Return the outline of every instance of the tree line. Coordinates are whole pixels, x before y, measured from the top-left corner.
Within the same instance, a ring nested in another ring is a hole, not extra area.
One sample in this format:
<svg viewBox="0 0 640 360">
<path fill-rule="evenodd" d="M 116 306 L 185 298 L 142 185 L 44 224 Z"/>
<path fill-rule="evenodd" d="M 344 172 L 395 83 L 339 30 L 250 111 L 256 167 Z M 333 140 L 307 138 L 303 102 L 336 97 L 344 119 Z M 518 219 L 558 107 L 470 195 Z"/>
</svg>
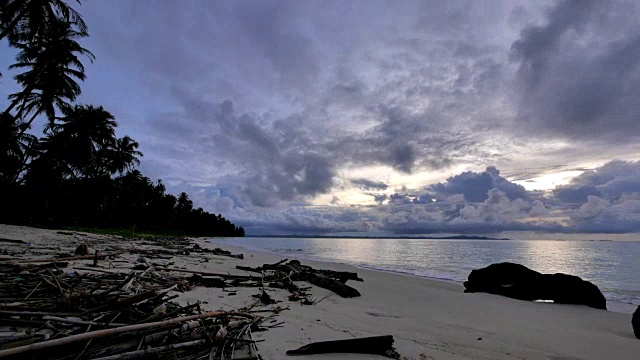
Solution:
<svg viewBox="0 0 640 360">
<path fill-rule="evenodd" d="M 79 12 L 63 0 L 0 0 L 0 41 L 5 41 L 17 51 L 16 62 L 8 68 L 17 73 L 13 78 L 22 90 L 8 95 L 9 105 L 0 115 L 0 219 L 4 223 L 57 227 L 70 226 L 108 227 L 145 229 L 153 231 L 179 231 L 186 234 L 210 236 L 244 236 L 244 229 L 235 225 L 220 215 L 210 214 L 201 208 L 195 209 L 186 192 L 176 196 L 169 194 L 161 181 L 154 182 L 135 169 L 143 155 L 138 149 L 140 145 L 129 136 L 116 137 L 117 123 L 113 115 L 101 106 L 74 103 L 81 92 L 80 82 L 86 79 L 83 61 L 93 62 L 95 58 L 91 51 L 82 47 L 79 41 L 89 35 L 87 26 Z M 41 136 L 37 136 L 28 131 L 38 117 L 47 118 Z"/>
</svg>

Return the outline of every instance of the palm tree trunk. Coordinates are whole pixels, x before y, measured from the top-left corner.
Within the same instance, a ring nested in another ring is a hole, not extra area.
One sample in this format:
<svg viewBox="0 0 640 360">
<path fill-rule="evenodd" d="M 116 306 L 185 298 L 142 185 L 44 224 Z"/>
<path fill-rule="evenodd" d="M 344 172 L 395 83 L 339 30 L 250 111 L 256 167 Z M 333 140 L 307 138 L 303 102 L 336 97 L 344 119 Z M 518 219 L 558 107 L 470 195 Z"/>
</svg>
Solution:
<svg viewBox="0 0 640 360">
<path fill-rule="evenodd" d="M 19 99 L 14 100 L 4 112 L 5 114 L 9 114 L 9 113 L 21 100 L 21 98 L 17 98 Z M 18 116 L 15 117 L 18 118 Z"/>
<path fill-rule="evenodd" d="M 28 160 L 28 156 L 25 155 L 27 154 L 23 154 L 23 158 L 21 160 L 21 166 L 19 170 L 14 175 L 12 182 L 14 185 L 18 185 L 22 182 L 24 181 L 24 177 L 20 178 L 20 175 L 25 171 Z"/>
<path fill-rule="evenodd" d="M 19 98 L 15 99 L 4 112 L 4 113 L 9 114 L 10 111 L 16 106 L 35 88 L 35 84 L 33 84 L 24 89 L 24 90 Z M 15 117 L 16 119 L 20 118 L 24 109 L 24 105 Z M 38 79 L 41 74 L 42 69 L 38 75 Z"/>
<path fill-rule="evenodd" d="M 23 135 L 26 130 L 29 129 L 32 123 L 35 119 L 41 112 L 40 108 L 39 110 L 35 112 L 35 113 L 27 123 L 27 126 L 26 126 L 20 131 L 19 136 Z"/>
</svg>

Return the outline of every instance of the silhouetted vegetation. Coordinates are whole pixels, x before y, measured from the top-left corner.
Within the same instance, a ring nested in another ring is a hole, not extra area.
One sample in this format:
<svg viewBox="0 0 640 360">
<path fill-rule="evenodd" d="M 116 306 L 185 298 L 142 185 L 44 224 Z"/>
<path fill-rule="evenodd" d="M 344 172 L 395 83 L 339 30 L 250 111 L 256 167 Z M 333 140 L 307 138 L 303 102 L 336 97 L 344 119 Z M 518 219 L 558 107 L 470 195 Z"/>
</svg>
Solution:
<svg viewBox="0 0 640 360">
<path fill-rule="evenodd" d="M 93 61 L 94 55 L 77 42 L 88 35 L 87 27 L 79 13 L 62 0 L 0 0 L 0 40 L 6 39 L 10 46 L 17 49 L 16 63 L 9 68 L 21 72 L 13 77 L 23 90 L 8 95 L 10 105 L 0 115 L 0 222 L 18 224 L 59 227 L 72 226 L 133 229 L 161 232 L 166 231 L 208 236 L 244 236 L 244 229 L 236 226 L 220 215 L 210 214 L 201 208 L 195 209 L 185 192 L 178 197 L 165 193 L 166 189 L 160 180 L 155 183 L 134 169 L 143 153 L 138 151 L 139 143 L 127 136 L 117 138 L 115 131 L 118 125 L 113 116 L 101 106 L 73 104 L 82 91 L 77 81 L 83 81 L 85 76 L 82 58 Z M 41 138 L 27 132 L 37 116 L 46 116 L 47 121 Z"/>
</svg>

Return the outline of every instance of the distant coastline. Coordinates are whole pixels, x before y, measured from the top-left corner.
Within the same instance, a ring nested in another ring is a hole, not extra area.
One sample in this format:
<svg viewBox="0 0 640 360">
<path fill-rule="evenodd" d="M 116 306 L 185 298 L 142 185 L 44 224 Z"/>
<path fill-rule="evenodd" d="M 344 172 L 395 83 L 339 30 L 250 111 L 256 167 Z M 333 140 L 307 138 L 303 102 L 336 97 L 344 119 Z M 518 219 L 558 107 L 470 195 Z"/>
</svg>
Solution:
<svg viewBox="0 0 640 360">
<path fill-rule="evenodd" d="M 354 239 L 362 238 L 371 239 L 413 239 L 436 240 L 512 240 L 509 238 L 495 238 L 483 236 L 463 235 L 458 235 L 438 237 L 428 236 L 339 236 L 317 235 L 245 235 L 245 237 L 258 238 L 321 238 Z"/>
</svg>

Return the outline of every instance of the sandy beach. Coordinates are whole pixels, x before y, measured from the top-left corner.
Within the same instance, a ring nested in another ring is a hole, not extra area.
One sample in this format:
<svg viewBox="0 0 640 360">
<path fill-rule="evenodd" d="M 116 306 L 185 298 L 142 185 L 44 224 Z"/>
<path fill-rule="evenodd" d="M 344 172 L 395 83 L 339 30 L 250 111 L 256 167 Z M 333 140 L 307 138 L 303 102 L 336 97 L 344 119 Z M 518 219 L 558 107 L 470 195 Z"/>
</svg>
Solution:
<svg viewBox="0 0 640 360">
<path fill-rule="evenodd" d="M 381 335 L 393 335 L 396 349 L 403 359 L 618 359 L 637 359 L 640 352 L 640 340 L 634 337 L 630 322 L 631 315 L 579 306 L 526 302 L 488 294 L 465 294 L 460 284 L 355 268 L 345 265 L 304 260 L 303 264 L 311 265 L 315 268 L 357 272 L 364 282 L 347 282 L 363 295 L 356 298 L 342 298 L 324 289 L 313 286 L 311 292 L 316 300 L 323 299 L 315 305 L 304 305 L 287 300 L 288 291 L 279 289 L 267 289 L 270 296 L 282 303 L 276 305 L 289 308 L 279 313 L 277 320 L 282 326 L 253 334 L 256 340 L 265 340 L 257 344 L 262 359 L 280 359 L 291 358 L 284 353 L 311 342 Z M 21 243 L 0 242 L 2 249 L 16 250 L 20 248 L 31 257 L 44 257 L 53 250 L 69 250 L 82 243 L 86 244 L 92 249 L 102 249 L 109 245 L 120 243 L 123 247 L 132 246 L 129 241 L 104 236 L 0 225 L 0 238 L 25 241 Z M 274 255 L 208 242 L 203 239 L 194 239 L 203 247 L 221 247 L 234 253 L 244 253 L 244 260 L 211 255 L 173 257 L 174 267 L 210 272 L 220 272 L 243 275 L 248 273 L 236 269 L 236 265 L 257 266 L 282 260 Z M 237 288 L 237 294 L 232 296 L 218 288 L 197 288 L 180 296 L 180 301 L 187 302 L 201 301 L 207 310 L 231 310 L 256 302 L 251 296 L 257 293 L 256 288 Z M 373 355 L 341 354 L 300 356 L 299 359 L 358 359 L 381 358 Z M 81 265 L 72 261 L 70 268 Z"/>
</svg>

